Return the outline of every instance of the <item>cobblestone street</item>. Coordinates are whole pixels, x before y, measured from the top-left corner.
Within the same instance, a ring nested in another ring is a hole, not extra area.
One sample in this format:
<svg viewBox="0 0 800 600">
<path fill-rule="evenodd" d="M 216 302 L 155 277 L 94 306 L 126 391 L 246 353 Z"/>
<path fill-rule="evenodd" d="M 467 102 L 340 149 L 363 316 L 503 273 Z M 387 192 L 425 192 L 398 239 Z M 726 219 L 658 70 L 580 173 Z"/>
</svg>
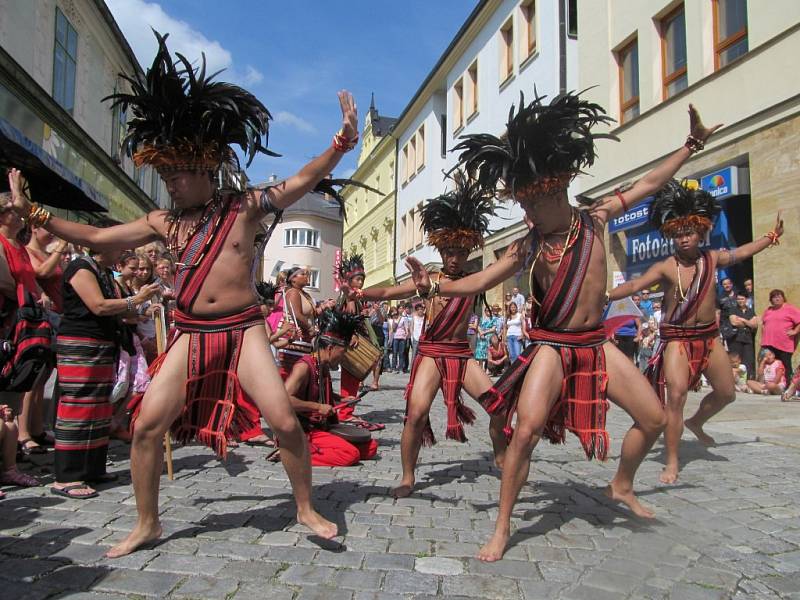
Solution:
<svg viewBox="0 0 800 600">
<path fill-rule="evenodd" d="M 668 487 L 656 483 L 663 459 L 660 441 L 639 472 L 637 487 L 643 501 L 658 511 L 655 523 L 641 522 L 605 500 L 600 490 L 614 472 L 621 436 L 630 423 L 620 409 L 611 410 L 612 453 L 607 464 L 586 461 L 574 436 L 563 446 L 540 445 L 529 481 L 517 506 L 512 546 L 502 563 L 484 564 L 472 558 L 493 527 L 500 484 L 491 457 L 485 414 L 468 433 L 468 444 L 445 441 L 421 452 L 418 492 L 408 499 L 393 500 L 387 492 L 400 476 L 399 440 L 402 426 L 404 377 L 388 375 L 381 392 L 367 394 L 358 412 L 368 419 L 385 422 L 378 460 L 345 469 L 314 468 L 316 505 L 327 516 L 339 521 L 341 546 L 314 539 L 293 522 L 294 506 L 283 467 L 266 462 L 264 449 L 242 447 L 232 451 L 226 463 L 218 462 L 207 449 L 194 446 L 175 451 L 176 480 L 161 479 L 163 542 L 113 562 L 102 554 L 134 525 L 135 509 L 124 446 L 112 446 L 113 471 L 124 473 L 120 483 L 104 486 L 98 498 L 82 501 L 55 497 L 46 487 L 10 490 L 0 505 L 0 557 L 3 598 L 119 598 L 123 597 L 321 599 L 415 598 L 442 597 L 552 599 L 673 598 L 683 600 L 727 598 L 800 598 L 800 404 L 781 404 L 776 398 L 744 396 L 708 430 L 717 435 L 718 447 L 706 451 L 687 435 L 683 446 L 684 468 L 679 484 Z M 440 401 L 434 405 L 434 431 L 443 439 L 444 410 Z M 34 471 L 50 483 L 48 456 Z"/>
</svg>

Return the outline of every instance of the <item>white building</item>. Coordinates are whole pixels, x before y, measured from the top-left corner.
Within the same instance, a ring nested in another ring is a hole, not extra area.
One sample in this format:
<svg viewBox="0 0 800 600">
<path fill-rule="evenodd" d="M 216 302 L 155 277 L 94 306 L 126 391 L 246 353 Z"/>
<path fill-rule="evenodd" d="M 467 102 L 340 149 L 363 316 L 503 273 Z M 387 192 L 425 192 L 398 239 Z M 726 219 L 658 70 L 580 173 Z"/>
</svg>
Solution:
<svg viewBox="0 0 800 600">
<path fill-rule="evenodd" d="M 408 276 L 404 263 L 406 256 L 413 255 L 430 267 L 440 265 L 440 258 L 435 249 L 426 245 L 420 226 L 419 211 L 424 201 L 445 192 L 442 170 L 448 170 L 456 163 L 457 155 L 448 152 L 457 142 L 460 135 L 483 132 L 499 135 L 504 131 L 510 106 L 519 103 L 520 90 L 529 102 L 535 90 L 550 97 L 562 90 L 571 90 L 577 87 L 577 41 L 576 2 L 567 0 L 483 0 L 473 11 L 400 116 L 392 134 L 398 140 L 396 226 L 396 277 L 401 280 Z M 520 207 L 509 203 L 492 222 L 492 229 L 496 231 L 486 242 L 485 248 L 472 254 L 471 269 L 478 269 L 493 262 L 506 246 L 525 231 Z M 497 301 L 505 289 L 518 285 L 523 290 L 527 289 L 527 277 L 517 277 L 489 294 L 490 301 Z"/>
<path fill-rule="evenodd" d="M 279 272 L 295 267 L 305 267 L 309 269 L 310 282 L 306 289 L 317 301 L 336 297 L 335 282 L 333 277 L 336 260 L 341 250 L 343 219 L 339 212 L 338 204 L 327 199 L 322 195 L 309 193 L 285 210 L 281 221 L 276 227 L 264 250 L 261 266 L 262 279 L 275 281 Z M 274 220 L 271 215 L 262 223 L 268 228 Z"/>
<path fill-rule="evenodd" d="M 800 296 L 800 265 L 786 249 L 800 245 L 800 82 L 796 65 L 800 51 L 800 3 L 795 0 L 638 0 L 634 2 L 596 0 L 581 3 L 579 59 L 581 88 L 594 87 L 587 92 L 588 98 L 608 108 L 619 123 L 611 129 L 622 143 L 602 143 L 598 160 L 581 183 L 585 194 L 594 197 L 609 193 L 616 187 L 636 179 L 683 143 L 688 132 L 688 103 L 698 106 L 707 125 L 725 124 L 701 153 L 694 155 L 677 175 L 696 179 L 722 202 L 723 212 L 709 241 L 716 246 L 738 246 L 762 235 L 774 226 L 776 214 L 780 209 L 787 224 L 783 247 L 762 253 L 727 272 L 740 287 L 746 277 L 754 277 L 757 313 L 765 308 L 769 289 L 782 288 L 795 303 Z M 668 252 L 658 234 L 632 217 L 611 226 L 609 240 L 611 256 L 609 269 L 631 277 Z"/>
<path fill-rule="evenodd" d="M 132 162 L 121 154 L 119 143 L 125 132 L 126 116 L 101 99 L 122 88 L 119 73 L 141 72 L 141 68 L 103 0 L 0 0 L 0 118 L 4 127 L 0 140 L 4 152 L 17 153 L 19 146 L 26 146 L 29 154 L 58 162 L 55 168 L 64 168 L 75 178 L 98 192 L 111 217 L 118 220 L 130 220 L 168 201 L 165 187 L 152 169 L 134 169 Z"/>
</svg>

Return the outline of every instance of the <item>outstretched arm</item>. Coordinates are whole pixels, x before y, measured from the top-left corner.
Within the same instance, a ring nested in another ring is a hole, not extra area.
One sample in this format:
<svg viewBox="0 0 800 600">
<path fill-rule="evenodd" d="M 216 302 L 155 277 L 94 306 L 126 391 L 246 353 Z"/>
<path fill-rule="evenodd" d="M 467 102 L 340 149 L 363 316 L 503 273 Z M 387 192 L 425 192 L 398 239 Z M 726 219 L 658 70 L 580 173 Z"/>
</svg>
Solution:
<svg viewBox="0 0 800 600">
<path fill-rule="evenodd" d="M 47 230 L 66 241 L 100 250 L 122 249 L 136 247 L 161 238 L 160 234 L 151 226 L 147 217 L 143 217 L 130 223 L 106 228 L 98 228 L 83 224 L 76 223 L 52 216 L 44 226 Z M 10 169 L 8 176 L 11 193 L 11 201 L 5 206 L 13 209 L 21 218 L 29 218 L 31 211 L 31 204 L 22 191 L 22 173 L 17 169 Z"/>
<path fill-rule="evenodd" d="M 626 191 L 607 196 L 594 203 L 589 210 L 591 215 L 603 223 L 633 207 L 647 197 L 654 194 L 670 180 L 694 151 L 690 149 L 688 139 L 686 144 L 682 146 L 653 169 Z M 690 137 L 704 144 L 722 125 L 718 124 L 710 128 L 705 127 L 696 108 L 690 103 L 689 107 L 690 125 Z"/>
<path fill-rule="evenodd" d="M 388 287 L 374 287 L 363 289 L 359 292 L 355 292 L 361 299 L 369 301 L 386 300 L 396 300 L 409 298 L 417 295 L 417 288 L 412 278 L 400 284 Z"/>
<path fill-rule="evenodd" d="M 784 231 L 784 224 L 779 211 L 776 220 L 776 225 L 771 231 L 754 241 L 733 249 L 727 249 L 718 251 L 718 256 L 717 263 L 718 267 L 726 267 L 750 258 L 754 255 L 773 245 L 777 244 Z"/>
<path fill-rule="evenodd" d="M 643 289 L 648 288 L 662 281 L 663 277 L 663 261 L 651 266 L 642 276 L 627 281 L 608 292 L 609 301 L 613 301 L 625 298 Z"/>
<path fill-rule="evenodd" d="M 260 193 L 250 194 L 250 202 L 261 212 L 270 212 L 287 208 L 315 187 L 318 182 L 329 175 L 340 161 L 344 153 L 332 145 L 321 154 L 305 165 L 299 172 L 277 185 L 267 188 L 266 197 L 271 207 L 262 202 L 263 197 Z M 354 143 L 358 140 L 358 120 L 357 107 L 351 93 L 343 89 L 338 94 L 342 115 L 342 123 L 341 134 Z"/>
<path fill-rule="evenodd" d="M 440 283 L 438 289 L 440 295 L 446 297 L 469 297 L 487 290 L 506 280 L 523 267 L 526 256 L 527 237 L 513 242 L 501 258 L 483 270 L 458 280 L 448 280 Z M 412 278 L 417 286 L 424 290 L 430 289 L 430 281 L 425 270 L 417 259 L 410 257 L 405 261 L 412 273 Z"/>
</svg>

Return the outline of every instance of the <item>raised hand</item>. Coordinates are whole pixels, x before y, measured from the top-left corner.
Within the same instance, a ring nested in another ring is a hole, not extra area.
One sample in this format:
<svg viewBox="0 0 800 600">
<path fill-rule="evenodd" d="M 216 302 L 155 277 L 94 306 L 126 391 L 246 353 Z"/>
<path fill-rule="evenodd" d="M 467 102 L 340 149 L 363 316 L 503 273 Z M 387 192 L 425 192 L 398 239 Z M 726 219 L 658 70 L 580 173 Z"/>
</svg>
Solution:
<svg viewBox="0 0 800 600">
<path fill-rule="evenodd" d="M 783 236 L 784 230 L 784 222 L 781 217 L 781 213 L 780 210 L 777 214 L 776 223 L 775 228 L 774 226 L 773 232 L 779 237 Z"/>
<path fill-rule="evenodd" d="M 703 124 L 699 113 L 692 103 L 689 105 L 690 127 L 690 135 L 693 137 L 705 142 L 710 138 L 712 134 L 722 127 L 722 124 L 718 124 L 710 128 L 705 127 Z"/>
<path fill-rule="evenodd" d="M 431 286 L 430 276 L 420 261 L 414 257 L 407 257 L 405 263 L 410 272 L 413 281 L 418 290 L 423 290 L 425 291 L 430 290 Z"/>
<path fill-rule="evenodd" d="M 358 119 L 357 106 L 351 93 L 346 90 L 342 90 L 338 92 L 338 96 L 342 113 L 342 132 L 345 137 L 352 140 L 358 136 Z"/>
<path fill-rule="evenodd" d="M 11 208 L 21 215 L 27 215 L 30 211 L 30 201 L 25 197 L 24 190 L 24 178 L 20 170 L 11 167 L 8 171 L 9 186 L 11 193 L 11 201 L 6 203 L 2 208 Z"/>
</svg>

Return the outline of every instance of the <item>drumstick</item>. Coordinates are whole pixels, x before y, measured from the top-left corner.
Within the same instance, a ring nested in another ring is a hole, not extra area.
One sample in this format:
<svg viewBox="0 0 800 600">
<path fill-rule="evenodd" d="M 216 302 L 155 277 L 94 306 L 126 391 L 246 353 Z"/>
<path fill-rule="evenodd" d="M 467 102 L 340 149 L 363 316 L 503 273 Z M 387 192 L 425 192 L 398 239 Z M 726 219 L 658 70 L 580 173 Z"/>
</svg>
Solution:
<svg viewBox="0 0 800 600">
<path fill-rule="evenodd" d="M 361 397 L 356 397 L 333 406 L 333 410 L 338 410 L 342 408 L 354 405 L 361 401 Z"/>
</svg>

